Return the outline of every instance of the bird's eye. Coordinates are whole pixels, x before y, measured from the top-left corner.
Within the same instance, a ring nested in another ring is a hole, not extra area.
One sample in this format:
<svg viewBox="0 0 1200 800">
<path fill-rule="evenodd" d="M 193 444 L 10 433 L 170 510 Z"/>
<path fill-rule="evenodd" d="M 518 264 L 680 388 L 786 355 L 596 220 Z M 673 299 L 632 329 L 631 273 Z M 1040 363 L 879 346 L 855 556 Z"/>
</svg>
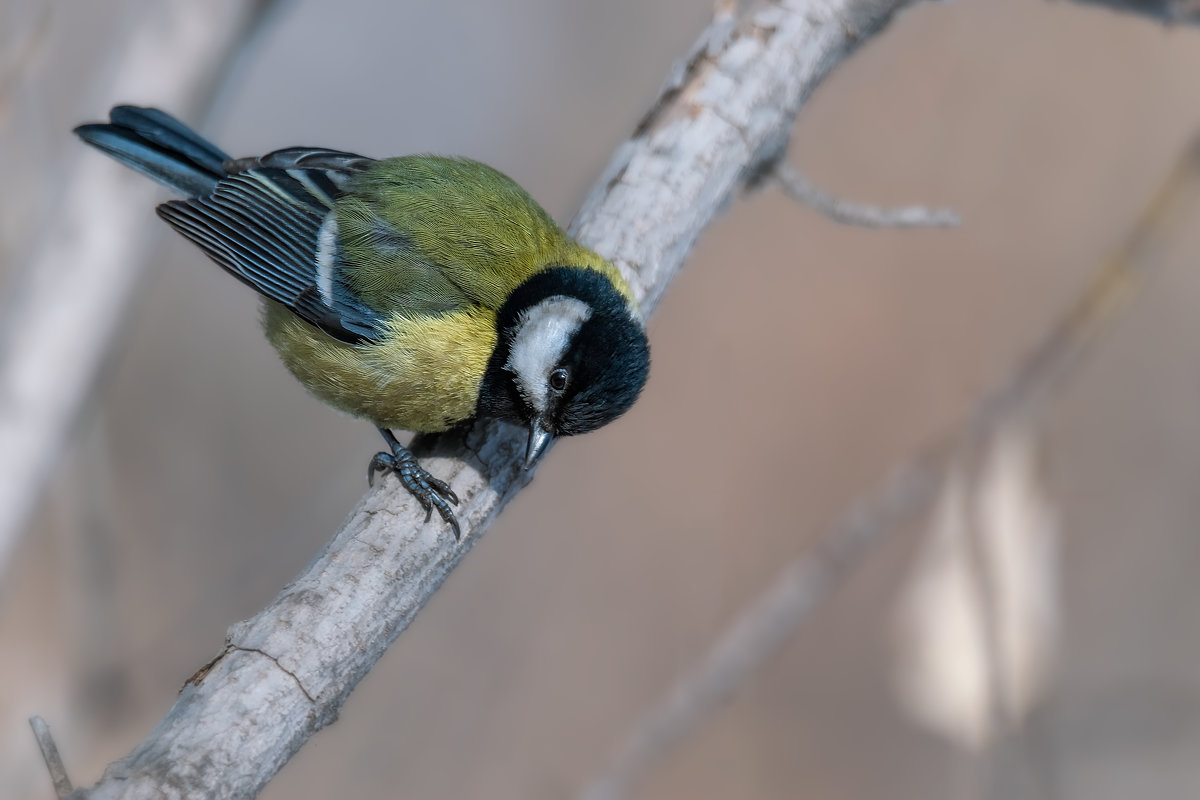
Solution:
<svg viewBox="0 0 1200 800">
<path fill-rule="evenodd" d="M 551 372 L 548 378 L 549 385 L 554 391 L 561 392 L 566 388 L 568 378 L 568 374 L 565 369 L 559 368 Z"/>
</svg>

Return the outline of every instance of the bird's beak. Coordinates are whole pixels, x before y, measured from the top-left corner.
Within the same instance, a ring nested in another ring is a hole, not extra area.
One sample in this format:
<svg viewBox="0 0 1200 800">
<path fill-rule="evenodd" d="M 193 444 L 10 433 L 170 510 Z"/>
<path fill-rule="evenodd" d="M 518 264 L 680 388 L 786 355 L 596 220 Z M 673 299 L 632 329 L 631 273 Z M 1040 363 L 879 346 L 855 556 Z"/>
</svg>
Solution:
<svg viewBox="0 0 1200 800">
<path fill-rule="evenodd" d="M 525 469 L 530 469 L 540 457 L 554 436 L 543 428 L 539 421 L 535 420 L 530 425 L 530 431 L 525 462 Z"/>
</svg>

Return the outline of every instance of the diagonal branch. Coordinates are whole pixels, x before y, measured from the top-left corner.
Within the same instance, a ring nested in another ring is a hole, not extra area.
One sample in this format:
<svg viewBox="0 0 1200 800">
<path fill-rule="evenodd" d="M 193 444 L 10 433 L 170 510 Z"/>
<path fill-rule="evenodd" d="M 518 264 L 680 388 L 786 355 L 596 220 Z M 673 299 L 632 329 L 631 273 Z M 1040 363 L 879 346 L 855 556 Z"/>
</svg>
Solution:
<svg viewBox="0 0 1200 800">
<path fill-rule="evenodd" d="M 1155 249 L 1193 221 L 1200 206 L 1200 142 L 1198 138 L 1175 166 L 1122 245 L 1096 273 L 1077 298 L 1024 361 L 1017 366 L 996 389 L 981 400 L 958 432 L 899 464 L 882 486 L 866 495 L 809 550 L 787 564 L 760 595 L 748 605 L 702 657 L 682 675 L 632 731 L 605 772 L 579 795 L 584 800 L 619 800 L 629 795 L 640 779 L 793 638 L 875 548 L 899 530 L 927 514 L 952 471 L 976 461 L 1015 425 L 1030 420 L 1045 408 L 1054 391 L 1141 285 L 1155 260 Z"/>
<path fill-rule="evenodd" d="M 345 699 L 528 477 L 519 469 L 524 441 L 516 430 L 490 421 L 458 435 L 420 438 L 415 449 L 434 473 L 447 477 L 459 497 L 463 539 L 459 544 L 438 525 L 423 525 L 424 511 L 390 479 L 368 493 L 315 560 L 258 615 L 231 628 L 224 651 L 186 687 L 165 719 L 130 755 L 110 765 L 100 783 L 76 798 L 249 797 L 257 793 L 312 734 L 333 720 Z M 725 207 L 744 179 L 782 150 L 797 112 L 819 81 L 863 42 L 881 29 L 909 0 L 786 0 L 761 4 L 739 15 L 724 9 L 676 71 L 630 141 L 620 147 L 580 212 L 572 231 L 584 243 L 613 260 L 627 275 L 645 311 L 652 311 L 704 227 Z"/>
<path fill-rule="evenodd" d="M 800 626 L 810 618 L 888 534 L 915 519 L 932 500 L 945 473 L 941 452 L 934 452 L 902 464 L 878 491 L 856 504 L 810 551 L 789 563 L 739 615 L 712 646 L 655 704 L 629 735 L 605 773 L 578 795 L 583 800 L 620 800 L 631 795 L 641 779 L 732 694 L 763 663 L 792 640 Z"/>
</svg>

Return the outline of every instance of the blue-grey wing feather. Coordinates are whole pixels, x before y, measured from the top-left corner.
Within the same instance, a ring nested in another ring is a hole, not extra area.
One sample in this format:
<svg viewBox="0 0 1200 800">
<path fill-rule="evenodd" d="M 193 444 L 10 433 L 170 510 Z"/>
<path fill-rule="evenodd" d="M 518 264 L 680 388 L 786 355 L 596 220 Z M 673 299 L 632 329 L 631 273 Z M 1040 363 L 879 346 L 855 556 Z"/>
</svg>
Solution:
<svg viewBox="0 0 1200 800">
<path fill-rule="evenodd" d="M 336 338 L 353 343 L 380 338 L 382 316 L 358 299 L 342 279 L 341 252 L 335 238 L 322 242 L 321 230 L 334 212 L 333 205 L 341 194 L 344 173 L 333 175 L 324 168 L 261 166 L 265 163 L 296 163 L 272 159 L 272 154 L 220 180 L 211 195 L 165 203 L 158 208 L 160 215 L 232 274 Z M 323 257 L 328 273 L 323 282 L 320 272 Z"/>
<path fill-rule="evenodd" d="M 118 106 L 111 110 L 109 122 L 78 126 L 76 133 L 86 142 L 188 197 L 159 205 L 159 214 L 224 268 L 268 298 L 281 303 L 336 338 L 353 343 L 381 337 L 382 315 L 367 306 L 346 284 L 342 269 L 342 255 L 332 223 L 335 205 L 352 176 L 370 168 L 374 161 L 355 154 L 318 148 L 286 148 L 258 158 L 231 159 L 224 152 L 172 116 L 152 107 Z"/>
</svg>

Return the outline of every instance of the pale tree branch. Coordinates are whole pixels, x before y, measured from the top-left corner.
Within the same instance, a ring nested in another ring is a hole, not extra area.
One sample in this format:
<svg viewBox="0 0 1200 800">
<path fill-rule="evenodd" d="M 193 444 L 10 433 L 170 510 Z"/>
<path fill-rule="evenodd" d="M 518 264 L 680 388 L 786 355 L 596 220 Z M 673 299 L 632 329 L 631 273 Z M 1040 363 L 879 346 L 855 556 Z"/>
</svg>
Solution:
<svg viewBox="0 0 1200 800">
<path fill-rule="evenodd" d="M 653 765 L 658 763 L 756 671 L 792 639 L 874 549 L 905 524 L 926 516 L 952 470 L 970 469 L 1009 430 L 1036 417 L 1069 372 L 1130 299 L 1153 263 L 1156 247 L 1193 222 L 1200 207 L 1200 142 L 1198 138 L 1168 177 L 1119 250 L 1106 262 L 1030 355 L 991 393 L 981 400 L 958 432 L 919 456 L 899 464 L 881 488 L 863 497 L 812 549 L 796 558 L 743 610 L 709 650 L 680 677 L 628 736 L 605 773 L 582 792 L 581 800 L 617 800 L 626 797 Z"/>
<path fill-rule="evenodd" d="M 53 14 L 49 5 L 45 5 L 38 13 L 32 24 L 27 27 L 14 46 L 10 46 L 4 54 L 0 56 L 0 127 L 7 125 L 14 105 L 13 100 L 18 88 L 45 53 L 52 29 Z"/>
<path fill-rule="evenodd" d="M 144 212 L 156 195 L 154 185 L 107 160 L 83 157 L 65 179 L 54 214 L 6 293 L 0 328 L 0 476 L 0 572 L 62 454 L 69 445 L 77 421 L 121 324 L 156 220 Z M 142 8 L 119 58 L 105 96 L 152 103 L 194 116 L 206 103 L 225 64 L 267 3 L 242 0 L 213 0 L 204 3 L 170 0 Z"/>
<path fill-rule="evenodd" d="M 255 795 L 312 734 L 333 720 L 348 695 L 528 477 L 519 467 L 524 438 L 510 427 L 488 421 L 456 435 L 420 438 L 414 448 L 429 469 L 448 479 L 459 497 L 463 539 L 459 544 L 440 525 L 424 523 L 424 511 L 390 479 L 367 494 L 315 560 L 258 615 L 231 628 L 225 650 L 185 687 L 173 709 L 132 753 L 111 765 L 95 788 L 75 792 L 75 798 L 249 797 Z M 908 0 L 783 0 L 735 14 L 727 3 L 674 74 L 630 141 L 620 147 L 576 219 L 573 232 L 583 242 L 614 261 L 627 274 L 645 312 L 653 309 L 701 232 L 749 176 L 783 150 L 797 112 L 821 78 L 884 26 Z"/>
</svg>

